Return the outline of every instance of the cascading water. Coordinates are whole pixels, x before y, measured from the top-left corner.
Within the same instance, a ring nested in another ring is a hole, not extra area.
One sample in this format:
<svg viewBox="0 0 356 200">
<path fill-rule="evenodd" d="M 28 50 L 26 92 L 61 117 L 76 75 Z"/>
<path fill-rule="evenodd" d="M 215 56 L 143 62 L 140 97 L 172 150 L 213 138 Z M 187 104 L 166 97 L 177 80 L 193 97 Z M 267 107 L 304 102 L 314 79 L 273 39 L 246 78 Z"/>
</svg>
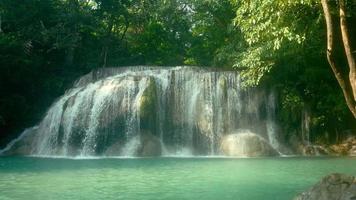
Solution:
<svg viewBox="0 0 356 200">
<path fill-rule="evenodd" d="M 225 155 L 221 142 L 223 138 L 239 130 L 248 130 L 258 135 L 259 140 L 268 141 L 273 148 L 278 149 L 277 124 L 274 118 L 275 106 L 275 99 L 274 92 L 269 93 L 257 89 L 241 90 L 239 74 L 231 71 L 223 71 L 191 67 L 127 67 L 125 68 L 106 68 L 91 72 L 78 80 L 72 89 L 68 90 L 61 98 L 54 103 L 38 126 L 28 130 L 4 149 L 1 153 L 49 156 L 152 156 L 163 155 Z M 237 144 L 241 144 L 241 138 L 250 138 L 250 132 L 247 137 L 240 137 Z"/>
</svg>

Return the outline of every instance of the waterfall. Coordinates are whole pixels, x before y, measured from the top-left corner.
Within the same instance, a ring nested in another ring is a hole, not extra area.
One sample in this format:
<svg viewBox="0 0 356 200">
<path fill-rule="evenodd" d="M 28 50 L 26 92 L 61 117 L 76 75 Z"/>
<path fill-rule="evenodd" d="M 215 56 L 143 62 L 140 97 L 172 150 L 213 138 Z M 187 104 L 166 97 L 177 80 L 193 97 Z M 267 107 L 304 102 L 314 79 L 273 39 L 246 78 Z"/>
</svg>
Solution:
<svg viewBox="0 0 356 200">
<path fill-rule="evenodd" d="M 221 144 L 223 138 L 236 130 L 249 130 L 269 142 L 273 148 L 278 149 L 279 145 L 277 123 L 275 119 L 275 92 L 267 92 L 261 89 L 242 89 L 240 85 L 241 81 L 238 72 L 194 67 L 153 67 L 140 66 L 136 67 L 98 69 L 82 77 L 61 97 L 50 107 L 42 121 L 34 128 L 28 129 L 17 139 L 11 142 L 2 152 L 6 153 L 47 156 L 136 156 L 171 155 L 223 155 Z"/>
<path fill-rule="evenodd" d="M 301 120 L 301 126 L 302 138 L 303 142 L 307 145 L 311 145 L 310 136 L 310 122 L 311 120 L 310 115 L 310 111 L 308 106 L 305 106 L 302 111 Z"/>
<path fill-rule="evenodd" d="M 275 105 L 275 93 L 274 91 L 270 93 L 267 98 L 267 121 L 266 126 L 267 124 L 267 129 L 268 139 L 271 145 L 276 149 L 280 148 L 279 147 L 279 144 L 277 136 L 277 126 L 275 118 L 275 114 L 276 110 Z"/>
</svg>

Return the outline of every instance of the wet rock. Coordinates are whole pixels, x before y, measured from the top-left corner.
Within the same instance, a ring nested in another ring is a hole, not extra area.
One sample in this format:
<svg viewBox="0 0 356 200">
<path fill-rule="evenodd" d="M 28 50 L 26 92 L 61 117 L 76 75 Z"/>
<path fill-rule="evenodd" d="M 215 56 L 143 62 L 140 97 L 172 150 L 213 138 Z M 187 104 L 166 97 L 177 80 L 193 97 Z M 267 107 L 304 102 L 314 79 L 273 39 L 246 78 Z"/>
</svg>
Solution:
<svg viewBox="0 0 356 200">
<path fill-rule="evenodd" d="M 350 137 L 338 144 L 331 145 L 329 148 L 332 153 L 332 154 L 337 155 L 345 155 L 356 156 L 356 137 Z"/>
<path fill-rule="evenodd" d="M 356 139 L 355 137 L 351 137 L 337 144 L 329 145 L 325 144 L 319 145 L 309 144 L 311 145 L 300 145 L 300 151 L 296 151 L 304 155 L 309 156 L 320 155 L 324 155 L 345 156 L 356 156 Z"/>
<path fill-rule="evenodd" d="M 329 150 L 322 146 L 318 145 L 308 145 L 303 147 L 303 155 L 312 156 L 331 155 L 329 154 L 331 154 Z"/>
<path fill-rule="evenodd" d="M 12 156 L 15 155 L 29 155 L 31 154 L 33 150 L 33 146 L 32 143 L 34 143 L 34 138 L 36 133 L 37 127 L 35 127 L 24 131 L 24 133 L 16 139 L 12 141 L 13 143 L 8 144 L 8 146 L 4 149 L 0 151 L 0 155 Z"/>
<path fill-rule="evenodd" d="M 106 149 L 105 154 L 107 156 L 119 156 L 122 148 L 123 146 L 124 145 L 122 141 L 118 141 L 114 143 Z"/>
<path fill-rule="evenodd" d="M 329 147 L 332 153 L 338 155 L 348 155 L 349 147 L 345 146 L 347 145 L 339 144 L 334 144 L 336 145 L 332 145 Z"/>
<path fill-rule="evenodd" d="M 142 131 L 141 135 L 138 135 L 132 138 L 128 141 L 118 141 L 106 149 L 105 155 L 108 156 L 134 156 L 145 157 L 160 156 L 162 152 L 161 141 L 155 136 L 151 134 L 147 131 Z"/>
<path fill-rule="evenodd" d="M 322 180 L 307 191 L 301 194 L 294 198 L 294 200 L 356 200 L 356 181 L 355 177 L 342 174 L 335 173 L 322 178 Z"/>
<path fill-rule="evenodd" d="M 29 144 L 23 143 L 24 144 L 19 144 L 17 147 L 17 145 L 13 148 L 8 151 L 7 151 L 2 154 L 8 156 L 23 155 L 30 155 L 32 150 L 32 148 Z"/>
<path fill-rule="evenodd" d="M 205 106 L 205 109 L 202 109 L 198 112 L 201 114 L 198 115 L 197 126 L 201 134 L 208 136 L 208 137 L 212 135 L 213 129 L 211 121 L 211 115 L 208 114 L 212 111 L 210 111 L 208 106 Z"/>
<path fill-rule="evenodd" d="M 301 142 L 301 140 L 297 135 L 295 132 L 290 133 L 291 136 L 289 138 L 287 142 L 288 145 L 294 153 L 295 154 L 297 154 L 302 155 L 304 150 L 305 145 L 304 147 L 302 140 Z"/>
<path fill-rule="evenodd" d="M 141 135 L 140 140 L 140 147 L 137 152 L 138 156 L 147 157 L 156 156 L 160 156 L 162 152 L 162 149 L 160 140 L 155 136 L 151 134 L 146 134 L 148 133 Z"/>
<path fill-rule="evenodd" d="M 225 99 L 227 96 L 228 84 L 226 78 L 224 76 L 220 76 L 222 77 L 219 77 L 218 83 L 222 93 L 223 93 L 223 98 Z"/>
<path fill-rule="evenodd" d="M 278 155 L 278 152 L 263 138 L 262 137 L 250 132 L 243 132 L 245 133 L 240 133 L 230 134 L 223 137 L 221 141 L 221 149 L 224 154 L 228 156 L 246 156 L 250 157 L 267 156 L 274 156 Z"/>
<path fill-rule="evenodd" d="M 354 146 L 350 149 L 349 154 L 351 156 L 356 156 L 356 145 Z"/>
</svg>

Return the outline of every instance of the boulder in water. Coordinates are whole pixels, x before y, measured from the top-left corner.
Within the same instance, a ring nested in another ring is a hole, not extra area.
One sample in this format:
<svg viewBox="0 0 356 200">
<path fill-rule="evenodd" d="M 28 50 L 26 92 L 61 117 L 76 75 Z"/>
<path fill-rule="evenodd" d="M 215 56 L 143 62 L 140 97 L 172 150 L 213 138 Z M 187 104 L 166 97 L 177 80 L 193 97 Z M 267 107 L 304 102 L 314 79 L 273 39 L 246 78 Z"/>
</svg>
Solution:
<svg viewBox="0 0 356 200">
<path fill-rule="evenodd" d="M 274 156 L 278 155 L 278 152 L 263 138 L 262 137 L 248 131 L 246 132 L 231 134 L 224 136 L 221 141 L 221 147 L 222 151 L 225 155 L 232 156 L 252 157 L 265 156 Z"/>
<path fill-rule="evenodd" d="M 335 173 L 322 178 L 322 180 L 307 191 L 301 194 L 294 198 L 294 200 L 352 200 L 356 199 L 356 178 L 353 176 L 347 176 L 349 175 Z"/>
</svg>

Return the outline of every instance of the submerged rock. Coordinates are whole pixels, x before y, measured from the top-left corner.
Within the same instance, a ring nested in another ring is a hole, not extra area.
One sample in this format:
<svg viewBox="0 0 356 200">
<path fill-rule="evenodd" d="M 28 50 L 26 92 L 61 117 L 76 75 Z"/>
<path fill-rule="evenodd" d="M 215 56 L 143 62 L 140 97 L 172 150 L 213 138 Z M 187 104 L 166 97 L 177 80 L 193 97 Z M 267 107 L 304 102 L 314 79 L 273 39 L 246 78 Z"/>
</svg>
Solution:
<svg viewBox="0 0 356 200">
<path fill-rule="evenodd" d="M 250 157 L 267 156 L 274 156 L 278 155 L 278 152 L 269 144 L 270 143 L 260 136 L 250 132 L 244 132 L 246 133 L 242 133 L 230 134 L 223 137 L 221 143 L 221 149 L 224 154 L 230 156 L 246 156 Z"/>
<path fill-rule="evenodd" d="M 307 191 L 301 194 L 294 198 L 294 200 L 356 200 L 356 179 L 354 176 L 350 176 L 342 174 L 335 173 L 322 178 L 322 180 Z"/>
</svg>

